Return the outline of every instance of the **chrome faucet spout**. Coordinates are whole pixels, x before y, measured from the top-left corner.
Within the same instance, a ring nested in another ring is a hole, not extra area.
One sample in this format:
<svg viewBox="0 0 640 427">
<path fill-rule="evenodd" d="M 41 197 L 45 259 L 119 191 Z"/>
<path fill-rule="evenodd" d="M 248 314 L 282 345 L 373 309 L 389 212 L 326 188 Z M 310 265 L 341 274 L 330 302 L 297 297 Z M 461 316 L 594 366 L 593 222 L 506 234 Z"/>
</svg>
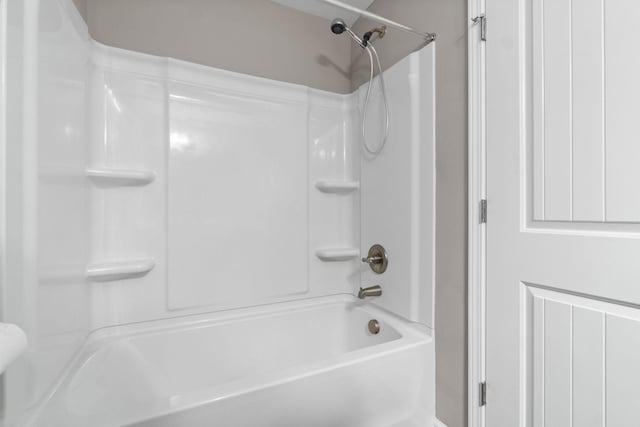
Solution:
<svg viewBox="0 0 640 427">
<path fill-rule="evenodd" d="M 378 285 L 377 285 L 365 288 L 360 287 L 357 297 L 360 299 L 364 299 L 366 297 L 381 296 L 382 294 L 382 288 Z"/>
</svg>

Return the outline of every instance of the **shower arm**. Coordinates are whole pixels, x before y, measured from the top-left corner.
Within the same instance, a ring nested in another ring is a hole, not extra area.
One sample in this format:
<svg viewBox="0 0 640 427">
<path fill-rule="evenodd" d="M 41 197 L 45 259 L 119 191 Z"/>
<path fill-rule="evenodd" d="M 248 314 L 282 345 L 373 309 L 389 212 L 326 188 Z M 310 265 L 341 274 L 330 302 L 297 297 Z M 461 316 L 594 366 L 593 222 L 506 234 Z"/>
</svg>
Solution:
<svg viewBox="0 0 640 427">
<path fill-rule="evenodd" d="M 427 33 L 418 31 L 411 27 L 399 23 L 381 16 L 345 3 L 338 0 L 316 0 L 358 14 L 381 24 L 396 28 L 407 33 L 419 36 L 425 40 L 427 45 L 428 44 L 436 40 L 436 33 Z"/>
</svg>

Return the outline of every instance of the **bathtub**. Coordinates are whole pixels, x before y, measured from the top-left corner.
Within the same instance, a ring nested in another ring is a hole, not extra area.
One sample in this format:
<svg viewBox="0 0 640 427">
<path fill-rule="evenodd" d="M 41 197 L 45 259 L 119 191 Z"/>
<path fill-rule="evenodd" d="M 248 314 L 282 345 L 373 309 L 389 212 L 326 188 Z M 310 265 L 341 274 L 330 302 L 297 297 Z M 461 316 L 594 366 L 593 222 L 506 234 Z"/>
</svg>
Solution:
<svg viewBox="0 0 640 427">
<path fill-rule="evenodd" d="M 434 348 L 430 330 L 397 317 L 372 305 L 349 296 L 333 296 L 218 313 L 116 327 L 94 332 L 64 377 L 29 423 L 36 426 L 117 426 L 324 427 L 431 426 L 434 408 Z M 380 327 L 379 334 L 370 333 L 367 323 L 376 318 Z"/>
</svg>

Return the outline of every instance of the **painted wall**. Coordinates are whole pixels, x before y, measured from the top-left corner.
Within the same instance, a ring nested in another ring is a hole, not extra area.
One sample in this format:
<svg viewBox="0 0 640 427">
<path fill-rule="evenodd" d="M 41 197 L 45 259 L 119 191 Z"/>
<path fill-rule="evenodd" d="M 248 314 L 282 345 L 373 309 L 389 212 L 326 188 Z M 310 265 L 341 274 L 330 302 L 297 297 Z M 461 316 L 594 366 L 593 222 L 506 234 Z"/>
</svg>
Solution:
<svg viewBox="0 0 640 427">
<path fill-rule="evenodd" d="M 86 6 L 86 17 L 92 37 L 103 44 L 155 55 L 175 58 L 237 72 L 343 93 L 349 92 L 350 85 L 349 63 L 350 59 L 350 48 L 344 40 L 331 34 L 327 20 L 299 12 L 267 0 L 108 0 L 75 0 L 81 9 Z"/>
<path fill-rule="evenodd" d="M 467 40 L 466 36 L 467 2 L 463 0 L 377 0 L 369 7 L 370 11 L 425 31 L 437 32 L 436 53 L 436 262 L 435 331 L 437 340 L 436 353 L 436 393 L 437 415 L 449 427 L 460 427 L 466 425 L 467 317 L 467 241 L 466 237 L 467 185 Z M 384 68 L 388 68 L 409 53 L 421 46 L 421 41 L 414 36 L 390 29 L 386 37 L 375 42 Z M 357 87 L 367 78 L 369 70 L 368 59 L 356 45 L 352 43 L 352 86 Z M 361 34 L 377 24 L 361 18 L 353 25 L 356 33 Z"/>
<path fill-rule="evenodd" d="M 87 4 L 87 0 L 72 0 L 81 16 L 85 19 L 86 22 L 87 18 L 87 13 L 86 15 L 87 10 L 86 8 Z"/>
</svg>

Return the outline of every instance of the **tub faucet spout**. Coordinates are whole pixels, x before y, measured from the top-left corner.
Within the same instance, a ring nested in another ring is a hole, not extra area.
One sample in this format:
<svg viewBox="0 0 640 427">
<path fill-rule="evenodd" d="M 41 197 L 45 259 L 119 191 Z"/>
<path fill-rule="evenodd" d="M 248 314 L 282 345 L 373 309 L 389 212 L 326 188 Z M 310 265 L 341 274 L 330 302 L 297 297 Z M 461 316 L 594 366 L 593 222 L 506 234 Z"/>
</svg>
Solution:
<svg viewBox="0 0 640 427">
<path fill-rule="evenodd" d="M 377 285 L 369 287 L 365 288 L 360 288 L 358 293 L 358 297 L 359 299 L 363 299 L 366 297 L 381 296 L 382 294 L 382 288 Z"/>
</svg>

